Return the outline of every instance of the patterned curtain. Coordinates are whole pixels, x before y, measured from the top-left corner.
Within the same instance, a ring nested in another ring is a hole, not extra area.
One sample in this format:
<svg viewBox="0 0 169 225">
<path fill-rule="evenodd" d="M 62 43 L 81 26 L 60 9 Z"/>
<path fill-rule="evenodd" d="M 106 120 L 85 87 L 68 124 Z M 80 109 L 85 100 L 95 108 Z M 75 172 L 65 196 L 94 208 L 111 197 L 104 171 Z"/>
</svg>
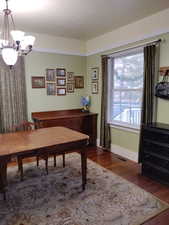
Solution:
<svg viewBox="0 0 169 225">
<path fill-rule="evenodd" d="M 144 76 L 143 95 L 142 105 L 141 124 L 140 136 L 139 153 L 139 163 L 143 162 L 142 161 L 142 153 L 143 155 L 142 146 L 142 126 L 156 121 L 156 102 L 154 90 L 155 90 L 155 84 L 157 80 L 159 67 L 159 44 L 157 45 L 146 46 L 144 49 Z"/>
<path fill-rule="evenodd" d="M 24 59 L 23 57 L 19 57 L 17 62 L 15 66 L 10 70 L 9 68 L 4 62 L 1 56 L 0 57 L 0 133 L 4 133 L 13 131 L 13 127 L 19 124 L 24 120 L 27 120 L 27 107 L 26 92 L 25 71 Z"/>
<path fill-rule="evenodd" d="M 110 150 L 111 141 L 110 128 L 109 123 L 108 125 L 107 120 L 108 98 L 108 59 L 110 59 L 106 56 L 102 56 L 102 91 L 101 108 L 101 120 L 100 137 L 100 146 L 101 146 L 107 150 Z"/>
</svg>

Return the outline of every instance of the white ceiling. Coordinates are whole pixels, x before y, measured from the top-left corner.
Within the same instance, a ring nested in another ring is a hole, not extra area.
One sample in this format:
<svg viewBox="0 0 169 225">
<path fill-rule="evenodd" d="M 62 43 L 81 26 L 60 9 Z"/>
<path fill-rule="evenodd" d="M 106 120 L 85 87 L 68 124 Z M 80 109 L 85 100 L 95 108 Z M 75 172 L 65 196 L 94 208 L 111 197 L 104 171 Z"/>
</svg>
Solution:
<svg viewBox="0 0 169 225">
<path fill-rule="evenodd" d="M 155 13 L 169 7 L 169 0 L 9 0 L 9 8 L 13 9 L 12 10 L 17 29 L 39 33 L 45 33 L 53 35 L 80 39 L 84 40 L 88 40 L 95 37 L 123 26 Z M 0 0 L 0 8 L 2 9 L 4 4 L 5 0 Z M 2 16 L 2 12 L 0 15 Z"/>
</svg>

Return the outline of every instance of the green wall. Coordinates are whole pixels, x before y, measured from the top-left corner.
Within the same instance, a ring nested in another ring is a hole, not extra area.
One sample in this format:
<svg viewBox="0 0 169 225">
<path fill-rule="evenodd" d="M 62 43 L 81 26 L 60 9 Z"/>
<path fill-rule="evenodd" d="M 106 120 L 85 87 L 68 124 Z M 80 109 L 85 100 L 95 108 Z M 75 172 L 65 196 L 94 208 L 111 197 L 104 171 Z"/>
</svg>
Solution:
<svg viewBox="0 0 169 225">
<path fill-rule="evenodd" d="M 115 51 L 123 49 L 141 44 L 143 42 L 136 42 L 138 43 L 131 44 L 127 46 L 123 46 L 122 48 L 111 49 L 110 51 L 103 52 L 99 54 L 92 55 L 87 57 L 87 93 L 91 95 L 91 102 L 92 100 L 91 110 L 92 112 L 96 112 L 99 114 L 98 127 L 98 138 L 99 140 L 100 128 L 100 120 L 101 98 L 101 85 L 102 87 L 101 80 L 101 55 L 112 53 Z M 131 151 L 137 152 L 138 150 L 139 136 L 139 132 L 134 132 L 127 130 L 123 130 L 119 128 L 115 128 L 113 127 L 112 126 L 111 131 L 112 144 L 118 145 Z M 160 66 L 169 66 L 169 34 L 165 34 L 157 37 L 154 37 L 153 40 L 156 38 L 161 38 L 165 40 L 166 41 L 162 41 L 161 45 L 160 56 Z M 159 101 L 158 99 L 157 118 L 158 122 L 168 123 L 169 125 L 169 101 L 163 100 L 160 99 Z M 93 67 L 99 67 L 100 71 L 99 76 L 99 94 L 97 95 L 91 93 L 91 68 Z M 145 41 L 151 41 L 151 39 L 149 39 Z"/>
<path fill-rule="evenodd" d="M 62 109 L 71 109 L 80 107 L 80 97 L 85 94 L 91 96 L 91 104 L 90 111 L 99 113 L 98 122 L 98 138 L 99 140 L 100 128 L 100 122 L 101 100 L 101 90 L 102 86 L 101 79 L 101 55 L 106 54 L 129 47 L 135 46 L 143 42 L 138 42 L 121 48 L 111 49 L 108 51 L 86 57 L 82 56 L 74 56 L 57 54 L 47 53 L 42 53 L 34 52 L 25 57 L 26 75 L 27 89 L 28 105 L 29 119 L 31 119 L 31 112 L 38 111 L 44 111 Z M 68 71 L 73 72 L 77 75 L 83 75 L 85 78 L 85 89 L 75 89 L 75 92 L 71 94 L 67 94 L 66 96 L 46 96 L 46 89 L 32 89 L 31 84 L 31 76 L 45 76 L 45 72 L 46 68 L 55 68 L 59 67 L 64 67 Z M 122 130 L 116 127 L 111 128 L 112 144 L 118 145 L 131 151 L 138 152 L 139 133 L 128 130 Z M 161 43 L 160 62 L 160 66 L 169 66 L 169 34 L 165 34 L 152 39 L 159 38 L 166 39 Z M 169 101 L 163 100 L 158 100 L 157 117 L 158 122 L 169 123 Z M 91 68 L 99 66 L 99 94 L 91 94 Z M 146 41 L 150 41 L 150 39 Z"/>
<path fill-rule="evenodd" d="M 29 119 L 31 119 L 31 112 L 42 111 L 54 110 L 63 109 L 71 109 L 80 107 L 80 96 L 84 95 L 86 89 L 75 89 L 75 93 L 69 93 L 65 96 L 47 96 L 46 92 L 46 88 L 42 89 L 32 89 L 31 82 L 31 76 L 45 76 L 45 70 L 48 68 L 66 68 L 66 70 L 70 72 L 74 72 L 74 75 L 81 75 L 86 76 L 86 57 L 80 56 L 74 56 L 57 54 L 32 52 L 27 56 L 25 58 L 26 81 L 27 85 L 27 91 L 28 109 Z"/>
</svg>

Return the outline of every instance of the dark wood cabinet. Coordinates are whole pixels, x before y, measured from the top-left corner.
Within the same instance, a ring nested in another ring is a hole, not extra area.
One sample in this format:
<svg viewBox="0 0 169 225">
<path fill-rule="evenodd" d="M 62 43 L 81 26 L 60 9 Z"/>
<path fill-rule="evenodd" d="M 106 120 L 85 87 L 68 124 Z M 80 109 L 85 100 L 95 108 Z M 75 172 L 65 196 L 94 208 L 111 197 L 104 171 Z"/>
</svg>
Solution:
<svg viewBox="0 0 169 225">
<path fill-rule="evenodd" d="M 62 126 L 67 127 L 72 129 L 83 133 L 89 135 L 89 144 L 92 145 L 96 145 L 97 133 L 97 114 L 95 113 L 90 113 L 84 112 L 83 113 L 81 109 L 74 109 L 70 110 L 59 110 L 55 111 L 39 112 L 33 112 L 32 114 L 32 118 L 35 123 L 40 127 L 47 127 Z"/>
<path fill-rule="evenodd" d="M 152 178 L 162 183 L 169 185 L 169 125 L 160 123 L 153 123 L 147 125 L 143 127 L 142 144 L 143 155 L 142 168 L 142 174 Z"/>
</svg>

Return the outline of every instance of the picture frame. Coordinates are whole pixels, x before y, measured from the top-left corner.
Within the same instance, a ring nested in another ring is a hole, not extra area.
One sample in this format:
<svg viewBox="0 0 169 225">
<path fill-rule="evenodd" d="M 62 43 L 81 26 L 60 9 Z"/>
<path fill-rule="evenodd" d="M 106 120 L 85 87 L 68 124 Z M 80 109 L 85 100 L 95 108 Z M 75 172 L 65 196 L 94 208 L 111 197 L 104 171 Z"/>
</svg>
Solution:
<svg viewBox="0 0 169 225">
<path fill-rule="evenodd" d="M 94 82 L 91 83 L 92 94 L 98 94 L 98 81 L 96 81 Z"/>
<path fill-rule="evenodd" d="M 46 83 L 47 93 L 47 95 L 56 95 L 56 84 L 54 83 Z"/>
<path fill-rule="evenodd" d="M 74 83 L 67 83 L 67 93 L 74 93 Z"/>
<path fill-rule="evenodd" d="M 46 81 L 49 82 L 56 82 L 56 78 L 55 69 L 46 69 Z"/>
<path fill-rule="evenodd" d="M 56 71 L 56 76 L 65 77 L 66 77 L 66 69 L 64 68 L 57 68 Z"/>
<path fill-rule="evenodd" d="M 57 96 L 65 96 L 66 94 L 66 88 L 57 88 Z"/>
<path fill-rule="evenodd" d="M 84 88 L 84 77 L 82 76 L 74 76 L 75 82 L 75 88 L 80 89 L 80 88 Z"/>
<path fill-rule="evenodd" d="M 99 80 L 99 67 L 95 67 L 91 69 L 91 79 L 94 80 Z"/>
<path fill-rule="evenodd" d="M 41 76 L 33 76 L 32 79 L 32 88 L 45 88 L 45 77 Z"/>
<path fill-rule="evenodd" d="M 56 81 L 58 82 L 56 82 L 57 86 L 66 86 L 66 78 L 57 78 L 57 80 Z"/>
<path fill-rule="evenodd" d="M 70 80 L 70 82 L 74 81 L 74 72 L 67 72 L 67 81 L 69 82 Z"/>
</svg>

